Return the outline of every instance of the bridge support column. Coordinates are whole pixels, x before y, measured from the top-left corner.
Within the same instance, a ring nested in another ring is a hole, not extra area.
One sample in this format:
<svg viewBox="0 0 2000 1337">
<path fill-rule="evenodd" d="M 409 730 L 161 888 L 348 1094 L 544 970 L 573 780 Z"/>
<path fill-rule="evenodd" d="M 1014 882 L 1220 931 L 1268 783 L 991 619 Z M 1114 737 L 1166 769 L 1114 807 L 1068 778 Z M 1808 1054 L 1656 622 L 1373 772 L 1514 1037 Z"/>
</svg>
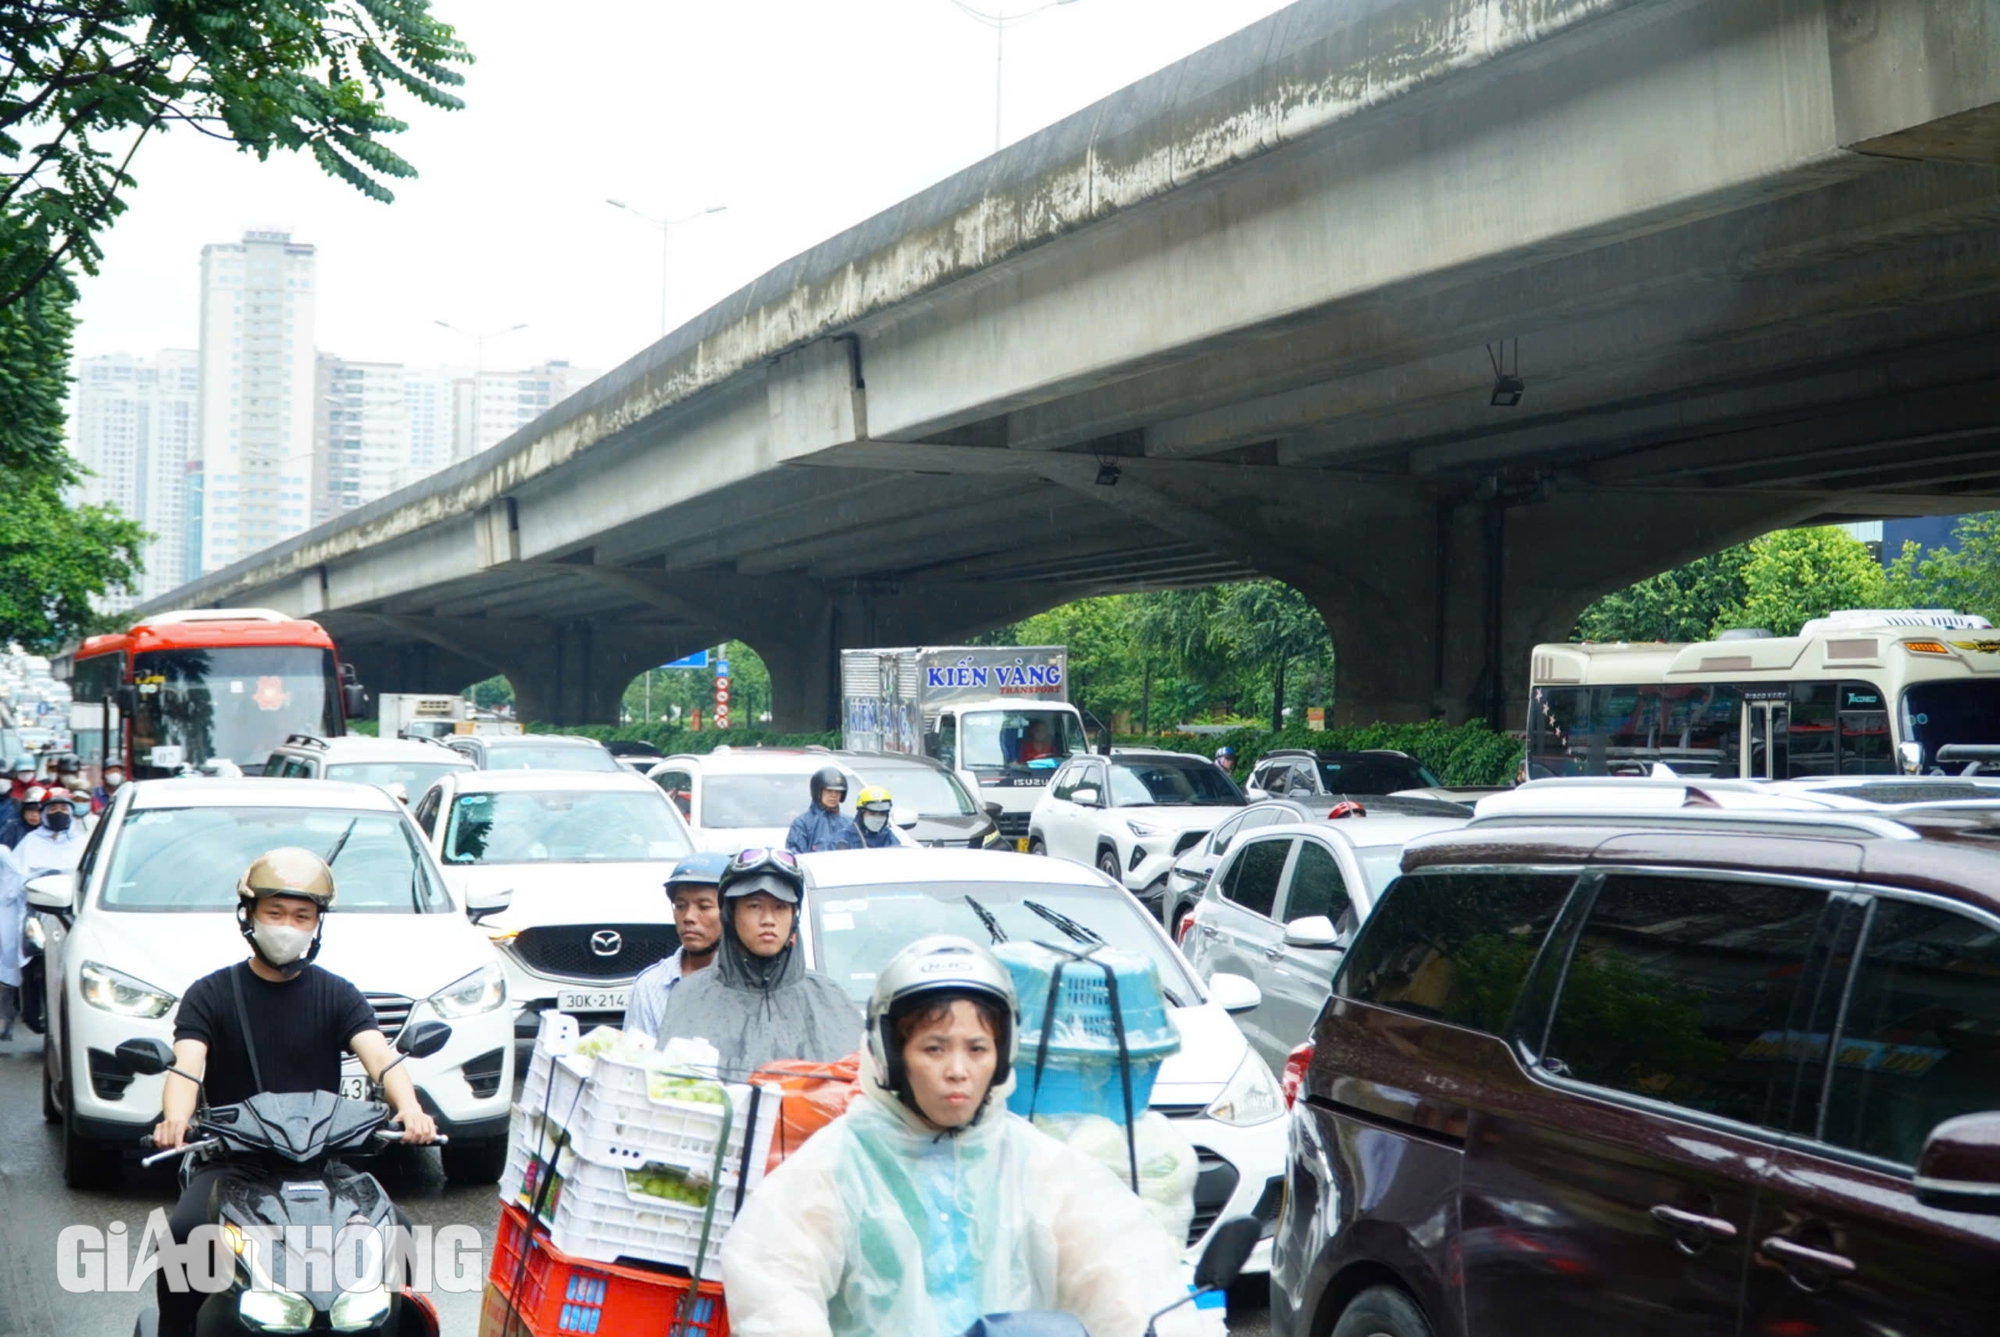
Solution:
<svg viewBox="0 0 2000 1337">
<path fill-rule="evenodd" d="M 1484 720 L 1499 728 L 1515 728 L 1526 715 L 1530 650 L 1537 643 L 1566 639 L 1584 608 L 1599 596 L 1695 558 L 1812 516 L 1818 504 L 1779 494 L 1576 490 L 1510 492 L 1498 487 L 1472 497 L 1437 502 L 1428 523 L 1409 523 L 1342 538 L 1337 583 L 1302 589 L 1327 623 L 1336 651 L 1336 723 Z"/>
</svg>

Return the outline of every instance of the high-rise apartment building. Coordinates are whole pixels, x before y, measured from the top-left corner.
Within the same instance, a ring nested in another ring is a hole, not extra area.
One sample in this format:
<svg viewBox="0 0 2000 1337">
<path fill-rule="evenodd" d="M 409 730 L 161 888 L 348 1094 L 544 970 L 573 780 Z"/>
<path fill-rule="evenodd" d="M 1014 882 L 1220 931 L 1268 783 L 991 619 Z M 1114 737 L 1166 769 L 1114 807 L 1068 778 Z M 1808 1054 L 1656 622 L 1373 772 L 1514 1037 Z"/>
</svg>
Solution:
<svg viewBox="0 0 2000 1337">
<path fill-rule="evenodd" d="M 549 361 L 528 369 L 504 371 L 484 371 L 456 382 L 454 397 L 455 438 L 454 458 L 463 459 L 494 446 L 596 378 L 599 372 L 575 367 L 564 361 Z"/>
<path fill-rule="evenodd" d="M 315 252 L 283 231 L 247 231 L 239 243 L 210 245 L 203 248 L 197 460 L 190 472 L 189 565 L 197 573 L 212 572 L 307 528 L 311 518 L 316 382 L 314 345 Z"/>
<path fill-rule="evenodd" d="M 352 361 L 321 353 L 317 360 L 316 418 L 313 469 L 313 525 L 323 523 L 414 480 L 406 369 L 401 364 Z"/>
<path fill-rule="evenodd" d="M 70 431 L 73 452 L 89 473 L 77 491 L 79 502 L 112 506 L 154 535 L 141 551 L 144 569 L 136 589 L 103 600 L 104 611 L 118 611 L 165 593 L 182 582 L 184 563 L 186 470 L 193 446 L 199 358 L 192 350 L 165 350 L 153 359 L 116 355 L 85 358 L 77 362 Z"/>
</svg>

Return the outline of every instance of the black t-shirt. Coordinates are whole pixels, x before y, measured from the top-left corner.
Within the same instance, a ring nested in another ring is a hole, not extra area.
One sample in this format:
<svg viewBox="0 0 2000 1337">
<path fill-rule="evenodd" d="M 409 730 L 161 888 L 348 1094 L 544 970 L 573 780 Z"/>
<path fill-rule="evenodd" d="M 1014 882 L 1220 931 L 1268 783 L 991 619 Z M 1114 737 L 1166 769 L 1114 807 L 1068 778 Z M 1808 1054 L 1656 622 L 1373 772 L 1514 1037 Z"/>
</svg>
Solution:
<svg viewBox="0 0 2000 1337">
<path fill-rule="evenodd" d="M 338 1091 L 342 1058 L 355 1034 L 380 1028 L 372 1007 L 350 982 L 311 964 L 289 982 L 277 983 L 259 978 L 246 961 L 197 979 L 180 1002 L 174 1038 L 198 1040 L 208 1045 L 205 1084 L 210 1105 L 234 1104 L 258 1093 L 229 980 L 232 970 L 239 977 L 266 1092 Z"/>
</svg>

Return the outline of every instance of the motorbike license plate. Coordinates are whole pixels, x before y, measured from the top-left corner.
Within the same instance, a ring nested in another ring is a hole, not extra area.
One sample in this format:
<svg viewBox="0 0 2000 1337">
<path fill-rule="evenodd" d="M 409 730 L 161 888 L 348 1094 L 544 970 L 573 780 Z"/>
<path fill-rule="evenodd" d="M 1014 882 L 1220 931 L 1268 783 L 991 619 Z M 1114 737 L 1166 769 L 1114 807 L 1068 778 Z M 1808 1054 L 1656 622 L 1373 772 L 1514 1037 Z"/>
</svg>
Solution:
<svg viewBox="0 0 2000 1337">
<path fill-rule="evenodd" d="M 610 990 L 570 990 L 560 991 L 557 996 L 557 1009 L 564 1012 L 588 1012 L 623 1011 L 629 1005 L 630 989 L 614 989 Z"/>
<path fill-rule="evenodd" d="M 366 1098 L 367 1078 L 361 1075 L 343 1075 L 341 1080 L 340 1093 L 342 1097 L 359 1100 Z"/>
</svg>

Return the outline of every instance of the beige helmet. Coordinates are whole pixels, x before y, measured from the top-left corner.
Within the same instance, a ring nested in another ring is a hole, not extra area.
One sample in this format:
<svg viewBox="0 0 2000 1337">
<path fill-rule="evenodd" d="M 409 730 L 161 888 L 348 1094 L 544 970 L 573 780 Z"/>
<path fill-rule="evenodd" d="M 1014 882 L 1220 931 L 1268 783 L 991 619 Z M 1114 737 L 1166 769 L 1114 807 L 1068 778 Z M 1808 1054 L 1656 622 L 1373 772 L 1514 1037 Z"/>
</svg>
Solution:
<svg viewBox="0 0 2000 1337">
<path fill-rule="evenodd" d="M 265 852 L 251 863 L 239 880 L 237 892 L 241 906 L 246 910 L 266 896 L 291 896 L 311 900 L 323 912 L 332 909 L 336 894 L 334 879 L 329 866 L 319 855 L 299 847 L 282 847 Z"/>
</svg>

